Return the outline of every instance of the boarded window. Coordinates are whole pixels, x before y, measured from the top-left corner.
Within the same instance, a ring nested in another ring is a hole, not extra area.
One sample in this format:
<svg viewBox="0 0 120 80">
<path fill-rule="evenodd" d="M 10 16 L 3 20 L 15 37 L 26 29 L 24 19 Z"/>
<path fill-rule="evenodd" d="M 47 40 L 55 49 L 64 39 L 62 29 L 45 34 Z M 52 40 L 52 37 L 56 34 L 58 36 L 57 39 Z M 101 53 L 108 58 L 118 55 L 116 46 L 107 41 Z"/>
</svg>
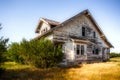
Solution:
<svg viewBox="0 0 120 80">
<path fill-rule="evenodd" d="M 85 36 L 85 27 L 82 27 L 82 36 Z"/>
</svg>

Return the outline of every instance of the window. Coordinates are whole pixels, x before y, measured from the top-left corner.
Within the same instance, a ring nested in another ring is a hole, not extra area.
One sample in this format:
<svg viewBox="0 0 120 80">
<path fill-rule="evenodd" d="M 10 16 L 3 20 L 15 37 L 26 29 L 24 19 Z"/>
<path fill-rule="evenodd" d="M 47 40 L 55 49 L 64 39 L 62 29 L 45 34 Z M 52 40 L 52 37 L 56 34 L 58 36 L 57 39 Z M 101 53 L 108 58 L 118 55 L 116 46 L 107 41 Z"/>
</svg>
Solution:
<svg viewBox="0 0 120 80">
<path fill-rule="evenodd" d="M 81 55 L 84 55 L 84 45 L 81 45 Z"/>
<path fill-rule="evenodd" d="M 96 38 L 96 34 L 97 33 L 93 32 L 93 37 Z"/>
<path fill-rule="evenodd" d="M 85 27 L 82 27 L 82 36 L 85 36 Z"/>
<path fill-rule="evenodd" d="M 84 55 L 85 51 L 84 45 L 77 45 L 77 47 L 76 51 L 77 55 L 81 55 L 79 54 Z"/>
<path fill-rule="evenodd" d="M 92 49 L 92 53 L 95 54 L 95 46 L 93 46 Z"/>
<path fill-rule="evenodd" d="M 77 45 L 77 50 L 76 51 L 78 56 L 80 53 L 80 45 Z"/>
<path fill-rule="evenodd" d="M 46 28 L 42 30 L 41 33 L 42 34 L 46 32 L 47 32 L 47 28 Z"/>
<path fill-rule="evenodd" d="M 46 33 L 47 29 L 47 28 L 44 29 Z"/>
<path fill-rule="evenodd" d="M 92 54 L 98 55 L 99 53 L 99 49 L 94 46 L 92 52 L 94 53 Z"/>
<path fill-rule="evenodd" d="M 98 55 L 99 53 L 98 47 L 95 51 L 95 54 Z"/>
</svg>

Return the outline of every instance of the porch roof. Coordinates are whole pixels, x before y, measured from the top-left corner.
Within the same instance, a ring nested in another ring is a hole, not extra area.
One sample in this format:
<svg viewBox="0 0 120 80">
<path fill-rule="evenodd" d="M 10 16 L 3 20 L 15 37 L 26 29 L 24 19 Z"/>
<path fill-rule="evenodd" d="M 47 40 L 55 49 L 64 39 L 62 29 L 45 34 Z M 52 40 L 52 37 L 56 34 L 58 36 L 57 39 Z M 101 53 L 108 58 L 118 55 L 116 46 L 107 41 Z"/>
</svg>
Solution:
<svg viewBox="0 0 120 80">
<path fill-rule="evenodd" d="M 74 42 L 77 43 L 90 44 L 94 44 L 92 45 L 96 44 L 88 40 L 84 40 L 76 39 L 70 39 Z"/>
</svg>

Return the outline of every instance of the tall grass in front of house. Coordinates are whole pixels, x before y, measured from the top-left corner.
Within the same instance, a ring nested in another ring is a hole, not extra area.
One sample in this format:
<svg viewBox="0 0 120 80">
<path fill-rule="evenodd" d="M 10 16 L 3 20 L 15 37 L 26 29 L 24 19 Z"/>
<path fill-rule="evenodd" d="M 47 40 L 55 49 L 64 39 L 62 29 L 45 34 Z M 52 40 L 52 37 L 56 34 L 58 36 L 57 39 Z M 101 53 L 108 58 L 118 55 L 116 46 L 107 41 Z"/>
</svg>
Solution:
<svg viewBox="0 0 120 80">
<path fill-rule="evenodd" d="M 111 58 L 109 62 L 98 63 L 88 64 L 82 64 L 78 66 L 69 68 L 62 68 L 58 67 L 48 68 L 44 68 L 44 69 L 32 67 L 33 66 L 22 65 L 12 62 L 7 62 L 3 64 L 3 67 L 7 69 L 6 70 L 5 72 L 1 77 L 1 79 L 6 80 L 35 80 L 119 80 L 120 78 L 120 57 L 116 58 Z"/>
<path fill-rule="evenodd" d="M 104 63 L 99 63 L 89 64 L 85 64 L 80 68 L 79 69 L 73 68 L 69 69 L 67 76 L 69 76 L 69 80 L 73 80 L 71 79 L 76 80 L 119 80 L 120 78 L 120 63 L 112 62 L 108 62 Z"/>
</svg>

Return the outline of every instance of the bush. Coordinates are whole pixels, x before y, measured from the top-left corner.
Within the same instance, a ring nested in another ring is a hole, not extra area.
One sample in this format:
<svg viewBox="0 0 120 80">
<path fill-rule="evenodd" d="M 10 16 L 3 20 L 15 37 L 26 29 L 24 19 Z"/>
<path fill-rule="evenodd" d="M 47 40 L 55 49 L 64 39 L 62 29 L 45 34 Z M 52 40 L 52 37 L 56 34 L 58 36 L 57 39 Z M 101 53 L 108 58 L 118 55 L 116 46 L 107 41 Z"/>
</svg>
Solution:
<svg viewBox="0 0 120 80">
<path fill-rule="evenodd" d="M 62 61 L 63 57 L 63 55 L 62 51 L 60 47 L 56 47 L 55 49 L 55 47 L 51 41 L 42 39 L 40 40 L 32 40 L 28 41 L 24 39 L 23 38 L 22 42 L 18 43 L 12 43 L 9 48 L 8 51 L 9 55 L 9 59 L 10 59 L 18 63 L 24 64 L 33 65 L 37 67 L 40 67 L 45 68 L 55 66 L 61 61 Z"/>
<path fill-rule="evenodd" d="M 9 48 L 8 51 L 8 59 L 12 61 L 14 61 L 18 63 L 22 63 L 21 64 L 23 63 L 23 58 L 20 56 L 22 56 L 21 53 L 20 44 L 15 42 L 16 43 L 12 43 Z"/>
<path fill-rule="evenodd" d="M 110 54 L 110 58 L 116 57 L 120 57 L 120 54 L 118 53 L 113 52 L 111 53 Z"/>
</svg>

